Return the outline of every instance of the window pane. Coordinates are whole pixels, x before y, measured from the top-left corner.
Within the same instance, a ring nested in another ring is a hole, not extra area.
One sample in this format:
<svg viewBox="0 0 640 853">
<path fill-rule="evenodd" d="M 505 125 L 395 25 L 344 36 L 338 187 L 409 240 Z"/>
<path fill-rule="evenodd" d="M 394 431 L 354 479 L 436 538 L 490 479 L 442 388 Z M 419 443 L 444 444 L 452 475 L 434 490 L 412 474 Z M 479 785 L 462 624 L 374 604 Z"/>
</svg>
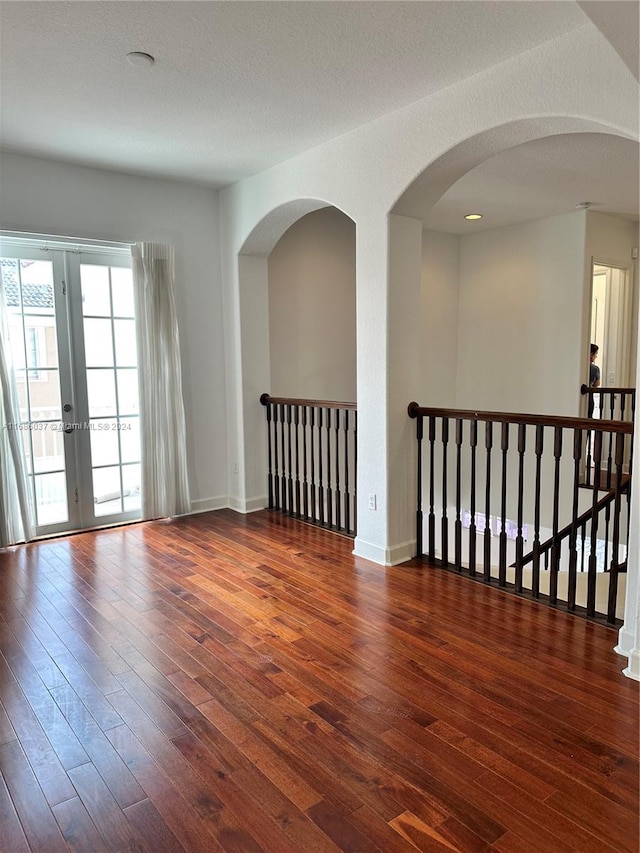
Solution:
<svg viewBox="0 0 640 853">
<path fill-rule="evenodd" d="M 119 421 L 121 426 L 120 433 L 120 442 L 121 446 L 122 462 L 136 462 L 140 461 L 140 425 L 139 418 L 124 418 Z"/>
<path fill-rule="evenodd" d="M 112 514 L 122 512 L 122 506 L 119 467 L 113 467 L 109 468 L 93 469 L 94 509 L 95 516 L 103 516 Z"/>
<path fill-rule="evenodd" d="M 57 368 L 58 362 L 57 341 L 55 319 L 53 315 L 46 317 L 38 317 L 24 314 L 24 339 L 26 346 L 22 347 L 21 364 L 23 364 L 26 350 L 27 367 L 32 368 Z"/>
<path fill-rule="evenodd" d="M 29 429 L 21 429 L 20 433 L 22 440 L 24 450 L 26 465 L 26 473 L 30 475 L 33 471 L 31 452 L 31 437 Z M 27 426 L 25 423 L 23 426 Z"/>
<path fill-rule="evenodd" d="M 115 320 L 114 325 L 116 348 L 116 362 L 119 367 L 137 367 L 136 333 L 134 320 Z"/>
<path fill-rule="evenodd" d="M 23 320 L 19 308 L 8 308 L 9 335 L 11 348 L 11 358 L 15 369 L 21 369 L 26 366 L 25 359 L 25 346 Z"/>
<path fill-rule="evenodd" d="M 52 265 L 51 261 L 20 260 L 20 273 L 22 297 L 22 311 L 26 314 L 49 315 L 53 317 L 55 310 Z"/>
<path fill-rule="evenodd" d="M 139 464 L 123 466 L 122 471 L 123 483 L 124 511 L 141 510 L 141 473 Z"/>
<path fill-rule="evenodd" d="M 111 312 L 109 285 L 109 268 L 105 266 L 80 264 L 83 308 L 83 315 L 110 316 Z"/>
<path fill-rule="evenodd" d="M 119 451 L 118 442 L 117 421 L 113 420 L 91 420 L 91 432 L 90 432 L 92 467 L 119 464 Z"/>
<path fill-rule="evenodd" d="M 134 299 L 133 292 L 132 273 L 131 269 L 111 267 L 111 276 L 113 300 L 113 315 L 117 317 L 134 317 Z"/>
<path fill-rule="evenodd" d="M 55 369 L 47 370 L 28 370 L 30 413 L 29 420 L 52 420 L 61 421 L 60 389 L 59 384 L 59 371 Z"/>
<path fill-rule="evenodd" d="M 29 420 L 28 398 L 27 387 L 26 372 L 23 370 L 16 370 L 16 382 L 18 395 L 19 413 L 20 421 L 25 422 Z"/>
<path fill-rule="evenodd" d="M 90 417 L 113 417 L 117 414 L 116 409 L 115 379 L 113 370 L 105 369 L 86 369 L 89 410 Z"/>
<path fill-rule="evenodd" d="M 98 319 L 84 318 L 84 327 L 85 357 L 87 367 L 109 367 L 114 365 L 112 334 L 111 319 Z"/>
<path fill-rule="evenodd" d="M 66 478 L 64 473 L 35 475 L 35 483 L 37 518 L 38 525 L 44 525 L 64 522 L 68 521 L 67 497 L 66 492 Z"/>
<path fill-rule="evenodd" d="M 65 467 L 64 442 L 63 438 L 64 434 L 60 429 L 54 429 L 56 424 L 36 422 L 31 424 L 31 441 L 33 449 L 33 458 L 36 473 L 52 471 L 63 471 Z"/>
<path fill-rule="evenodd" d="M 139 410 L 138 393 L 137 370 L 133 369 L 117 369 L 118 379 L 118 398 L 119 414 L 126 415 L 137 414 Z"/>
</svg>

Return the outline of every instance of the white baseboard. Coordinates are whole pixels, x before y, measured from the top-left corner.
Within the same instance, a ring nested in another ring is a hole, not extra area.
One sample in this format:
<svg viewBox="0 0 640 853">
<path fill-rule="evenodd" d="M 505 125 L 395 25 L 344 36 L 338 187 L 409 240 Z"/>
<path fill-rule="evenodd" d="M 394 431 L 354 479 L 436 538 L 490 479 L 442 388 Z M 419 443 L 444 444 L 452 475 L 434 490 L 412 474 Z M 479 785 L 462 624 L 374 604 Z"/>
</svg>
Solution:
<svg viewBox="0 0 640 853">
<path fill-rule="evenodd" d="M 229 498 L 224 496 L 193 500 L 191 502 L 191 514 L 196 514 L 209 511 L 228 508 L 229 504 Z"/>
<path fill-rule="evenodd" d="M 640 681 L 640 651 L 634 649 L 629 656 L 629 664 L 627 668 L 623 670 L 623 674 L 629 678 Z"/>
<path fill-rule="evenodd" d="M 390 547 L 385 548 L 365 541 L 358 537 L 355 538 L 353 554 L 366 559 L 383 566 L 392 566 L 400 564 L 412 559 L 416 553 L 416 541 L 412 540 Z"/>
<path fill-rule="evenodd" d="M 615 652 L 621 656 L 628 657 L 632 654 L 635 644 L 635 634 L 623 625 L 620 629 L 618 635 L 618 642 L 614 649 Z"/>
<path fill-rule="evenodd" d="M 233 497 L 228 498 L 227 506 L 231 509 L 240 513 L 246 514 L 262 510 L 266 508 L 268 504 L 268 499 L 266 495 L 249 499 L 244 499 Z"/>
</svg>

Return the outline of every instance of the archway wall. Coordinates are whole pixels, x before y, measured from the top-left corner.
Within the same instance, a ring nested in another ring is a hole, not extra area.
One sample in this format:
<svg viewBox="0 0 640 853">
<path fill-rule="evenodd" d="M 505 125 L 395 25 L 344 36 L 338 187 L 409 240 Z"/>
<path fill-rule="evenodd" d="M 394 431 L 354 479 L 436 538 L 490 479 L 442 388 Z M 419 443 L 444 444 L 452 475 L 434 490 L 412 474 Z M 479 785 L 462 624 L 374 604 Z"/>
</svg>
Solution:
<svg viewBox="0 0 640 853">
<path fill-rule="evenodd" d="M 408 437 L 393 439 L 407 419 L 403 406 L 418 392 L 418 341 L 410 347 L 403 337 L 418 311 L 405 289 L 414 286 L 416 276 L 394 256 L 394 240 L 409 244 L 414 255 L 415 229 L 411 215 L 411 185 L 418 180 L 435 201 L 456 179 L 492 154 L 522 142 L 556 133 L 605 132 L 637 139 L 637 84 L 623 62 L 589 22 L 582 27 L 437 94 L 381 118 L 221 191 L 221 250 L 225 309 L 229 460 L 240 460 L 240 476 L 229 478 L 241 508 L 257 506 L 264 494 L 262 447 L 264 437 L 256 391 L 270 390 L 259 385 L 268 381 L 268 340 L 242 319 L 242 307 L 249 308 L 255 324 L 264 305 L 265 272 L 256 272 L 286 228 L 297 216 L 331 203 L 356 222 L 358 404 L 360 413 L 358 551 L 380 562 L 395 562 L 409 554 L 412 546 L 412 522 L 403 519 L 413 486 L 408 472 L 394 473 Z M 255 259 L 256 267 L 248 277 L 239 272 L 249 256 Z M 377 495 L 377 510 L 367 511 L 370 494 Z M 390 213 L 399 214 L 397 225 L 390 229 Z M 396 293 L 404 289 L 401 301 L 396 303 Z"/>
</svg>

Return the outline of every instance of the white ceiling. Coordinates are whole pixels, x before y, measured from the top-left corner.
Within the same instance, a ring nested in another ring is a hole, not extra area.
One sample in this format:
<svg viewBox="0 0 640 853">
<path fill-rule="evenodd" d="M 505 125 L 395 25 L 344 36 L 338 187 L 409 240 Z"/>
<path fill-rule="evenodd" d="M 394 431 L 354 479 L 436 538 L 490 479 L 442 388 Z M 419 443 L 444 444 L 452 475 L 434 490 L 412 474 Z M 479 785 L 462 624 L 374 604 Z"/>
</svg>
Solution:
<svg viewBox="0 0 640 853">
<path fill-rule="evenodd" d="M 0 3 L 1 139 L 5 149 L 114 169 L 178 178 L 220 186 L 259 171 L 587 23 L 587 15 L 572 0 L 548 2 L 303 2 L 19 2 Z M 153 54 L 157 61 L 151 69 L 132 67 L 124 57 L 135 49 Z"/>
<path fill-rule="evenodd" d="M 587 133 L 547 137 L 514 147 L 486 160 L 455 183 L 431 209 L 415 209 L 410 214 L 424 220 L 427 227 L 444 232 L 464 234 L 573 211 L 580 202 L 591 202 L 593 211 L 616 214 L 629 219 L 638 219 L 640 178 L 639 173 L 639 147 L 637 142 L 605 134 Z M 482 221 L 464 221 L 466 213 L 482 213 Z"/>
<path fill-rule="evenodd" d="M 389 112 L 427 96 L 593 20 L 631 67 L 638 44 L 635 2 L 575 2 L 568 0 L 405 2 L 323 2 L 189 2 L 113 2 L 1 1 L 0 6 L 0 145 L 8 150 L 127 172 L 179 179 L 219 187 L 260 171 Z M 425 216 L 430 227 L 459 234 L 572 210 L 577 201 L 594 201 L 594 209 L 638 216 L 638 145 L 614 137 L 590 135 L 549 138 L 523 145 L 490 159 L 461 179 Z M 133 50 L 150 52 L 157 60 L 151 69 L 132 67 L 124 57 Z M 475 227 L 460 218 L 473 207 L 486 216 Z"/>
</svg>

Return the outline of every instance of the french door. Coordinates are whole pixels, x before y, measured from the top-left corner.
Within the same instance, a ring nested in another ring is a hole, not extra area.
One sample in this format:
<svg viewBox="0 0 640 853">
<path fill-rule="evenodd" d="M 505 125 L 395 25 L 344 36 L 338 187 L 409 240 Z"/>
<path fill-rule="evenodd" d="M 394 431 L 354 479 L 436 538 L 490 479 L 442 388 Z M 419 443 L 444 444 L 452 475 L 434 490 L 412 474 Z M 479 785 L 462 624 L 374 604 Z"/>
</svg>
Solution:
<svg viewBox="0 0 640 853">
<path fill-rule="evenodd" d="M 35 507 L 37 536 L 118 523 L 141 517 L 140 443 L 137 358 L 133 290 L 129 253 L 121 251 L 55 249 L 2 243 L 0 271 L 9 317 L 10 346 L 19 394 L 19 422 L 8 426 L 20 430 L 26 458 L 29 485 Z"/>
</svg>

